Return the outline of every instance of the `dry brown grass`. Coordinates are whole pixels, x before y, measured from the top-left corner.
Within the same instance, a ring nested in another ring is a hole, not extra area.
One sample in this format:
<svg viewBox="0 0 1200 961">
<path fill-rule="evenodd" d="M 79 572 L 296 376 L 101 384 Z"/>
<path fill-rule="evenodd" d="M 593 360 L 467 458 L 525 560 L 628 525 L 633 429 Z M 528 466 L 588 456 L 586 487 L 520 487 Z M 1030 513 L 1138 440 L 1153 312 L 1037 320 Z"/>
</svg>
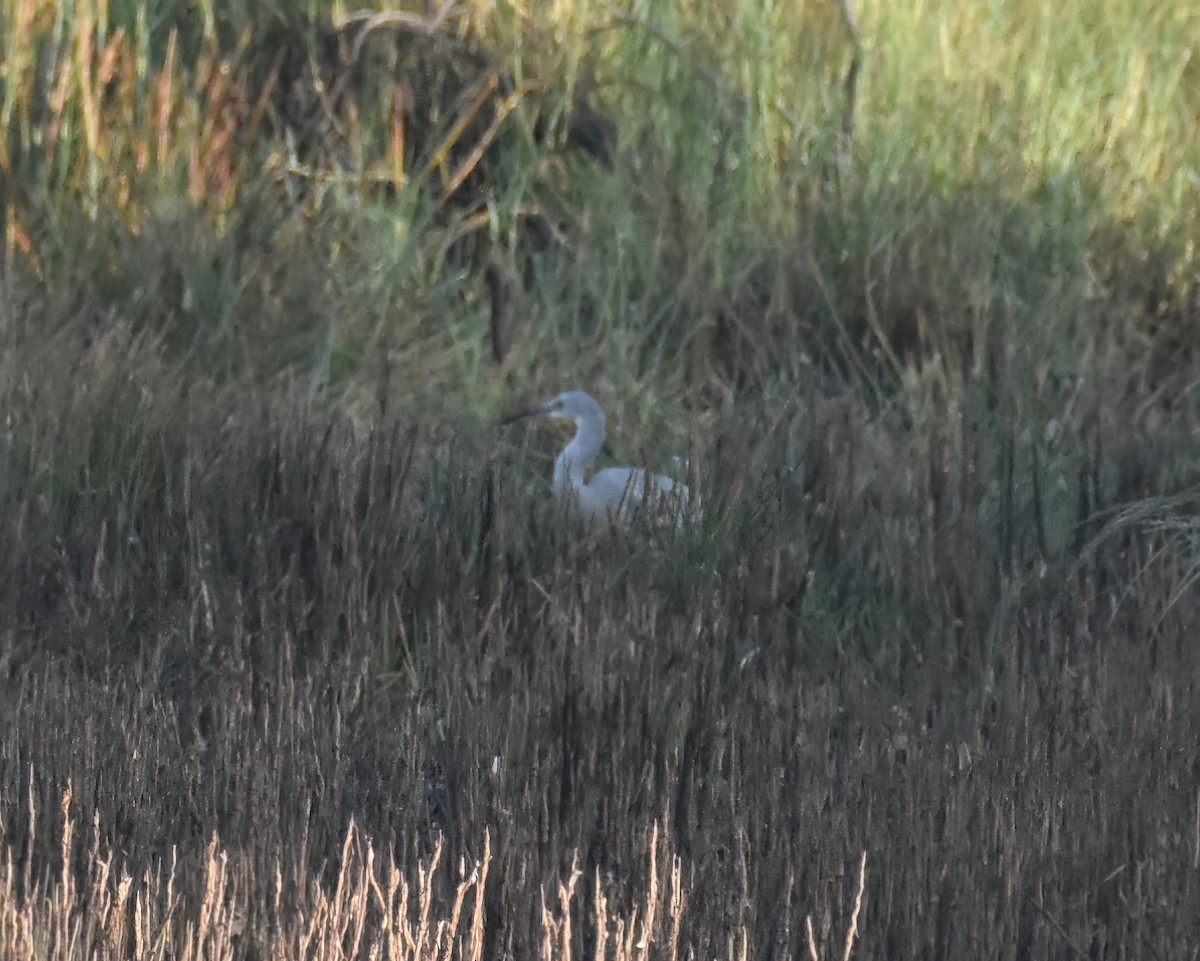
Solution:
<svg viewBox="0 0 1200 961">
<path fill-rule="evenodd" d="M 1195 499 L 1188 489 L 1151 501 L 1105 458 L 1115 435 L 1100 433 L 1078 465 L 1080 541 L 1040 536 L 1062 499 L 1053 468 L 1018 451 L 1005 473 L 1007 432 L 934 412 L 903 430 L 859 404 L 837 402 L 828 418 L 747 409 L 717 424 L 700 479 L 714 509 L 703 530 L 670 546 L 624 538 L 572 542 L 509 439 L 411 422 L 385 406 L 356 424 L 282 382 L 190 383 L 151 344 L 78 337 L 87 314 L 47 341 L 10 322 L 0 515 L 6 552 L 0 558 L 0 816 L 4 829 L 7 944 L 24 952 L 130 952 L 165 938 L 179 950 L 250 958 L 415 943 L 490 957 L 803 957 L 836 954 L 853 938 L 854 956 L 1177 955 L 1196 940 L 1197 721 Z M 1079 431 L 1115 430 L 1161 489 L 1175 469 L 1148 440 L 1093 417 Z M 883 431 L 899 458 L 872 466 Z"/>
<path fill-rule="evenodd" d="M 156 863 L 137 878 L 114 866 L 114 853 L 100 851 L 100 823 L 95 822 L 87 855 L 88 873 L 82 884 L 76 879 L 76 816 L 71 809 L 73 791 L 69 785 L 61 801 L 61 868 L 37 882 L 18 876 L 11 847 L 4 850 L 4 872 L 0 890 L 0 956 L 15 961 L 42 959 L 109 961 L 171 957 L 186 961 L 222 961 L 250 956 L 323 961 L 369 957 L 400 961 L 480 961 L 487 956 L 485 892 L 493 856 L 486 834 L 482 856 L 470 866 L 461 858 L 455 870 L 444 863 L 444 839 L 438 838 L 429 857 L 409 876 L 390 857 L 384 864 L 375 844 L 350 822 L 331 888 L 314 883 L 296 903 L 283 903 L 282 882 L 277 880 L 273 922 L 267 930 L 248 931 L 254 865 L 230 856 L 214 834 L 195 875 L 181 878 L 176 858 Z M 591 903 L 582 903 L 578 885 L 581 875 L 574 861 L 566 880 L 541 891 L 541 961 L 570 961 L 576 948 L 572 919 L 593 931 L 592 961 L 640 961 L 690 958 L 681 937 L 687 895 L 680 858 L 662 855 L 656 826 L 647 853 L 649 879 L 642 899 L 624 913 L 613 909 L 598 878 Z M 865 855 L 842 961 L 851 958 L 865 882 Z M 750 936 L 745 930 L 730 935 L 727 957 L 745 959 Z M 810 917 L 805 925 L 812 959 L 818 959 Z M 670 869 L 665 885 L 659 883 L 660 862 Z"/>
</svg>

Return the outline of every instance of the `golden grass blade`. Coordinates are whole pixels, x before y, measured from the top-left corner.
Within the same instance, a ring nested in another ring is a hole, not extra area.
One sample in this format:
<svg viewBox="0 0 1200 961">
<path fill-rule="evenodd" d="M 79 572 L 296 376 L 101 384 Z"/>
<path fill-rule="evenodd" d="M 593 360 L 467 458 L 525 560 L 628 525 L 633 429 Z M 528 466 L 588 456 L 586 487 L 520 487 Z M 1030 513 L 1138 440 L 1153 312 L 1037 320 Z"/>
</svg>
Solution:
<svg viewBox="0 0 1200 961">
<path fill-rule="evenodd" d="M 486 151 L 498 134 L 507 118 L 520 104 L 528 93 L 537 88 L 534 84 L 525 83 L 501 103 L 492 122 L 463 161 L 455 171 L 440 197 L 440 203 L 445 204 L 455 194 L 482 159 Z"/>
<path fill-rule="evenodd" d="M 474 98 L 464 113 L 451 129 L 424 168 L 419 176 L 421 180 L 433 169 L 443 169 L 453 148 L 474 119 L 499 88 L 501 76 L 495 71 L 491 71 L 482 81 Z"/>
</svg>

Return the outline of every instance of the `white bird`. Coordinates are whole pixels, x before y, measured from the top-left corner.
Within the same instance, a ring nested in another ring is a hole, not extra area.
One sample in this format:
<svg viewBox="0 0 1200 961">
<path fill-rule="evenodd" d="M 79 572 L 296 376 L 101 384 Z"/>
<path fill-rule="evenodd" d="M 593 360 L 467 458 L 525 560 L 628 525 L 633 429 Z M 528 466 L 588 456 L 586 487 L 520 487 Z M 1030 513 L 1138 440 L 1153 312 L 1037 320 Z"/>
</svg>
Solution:
<svg viewBox="0 0 1200 961">
<path fill-rule="evenodd" d="M 699 503 L 686 485 L 664 475 L 654 474 L 640 468 L 617 467 L 597 471 L 588 476 L 605 441 L 605 415 L 596 400 L 583 390 L 572 390 L 559 395 L 543 406 L 505 419 L 502 423 L 507 424 L 531 416 L 541 416 L 572 421 L 576 426 L 575 436 L 555 460 L 552 488 L 556 497 L 566 500 L 588 520 L 610 523 L 633 520 L 648 509 L 653 516 L 672 520 L 680 526 L 687 521 L 699 519 Z"/>
</svg>

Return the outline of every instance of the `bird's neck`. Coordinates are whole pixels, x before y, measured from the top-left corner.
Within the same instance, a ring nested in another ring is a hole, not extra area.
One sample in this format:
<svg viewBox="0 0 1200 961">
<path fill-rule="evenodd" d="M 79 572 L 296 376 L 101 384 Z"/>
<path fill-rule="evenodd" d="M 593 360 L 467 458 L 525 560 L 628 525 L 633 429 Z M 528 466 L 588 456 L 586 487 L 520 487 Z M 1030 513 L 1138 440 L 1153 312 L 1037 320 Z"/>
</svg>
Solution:
<svg viewBox="0 0 1200 961">
<path fill-rule="evenodd" d="M 592 467 L 599 452 L 603 445 L 605 436 L 604 423 L 603 418 L 579 423 L 576 433 L 573 439 L 556 459 L 553 482 L 555 494 L 560 494 L 573 488 L 578 488 L 586 484 L 586 475 Z"/>
</svg>

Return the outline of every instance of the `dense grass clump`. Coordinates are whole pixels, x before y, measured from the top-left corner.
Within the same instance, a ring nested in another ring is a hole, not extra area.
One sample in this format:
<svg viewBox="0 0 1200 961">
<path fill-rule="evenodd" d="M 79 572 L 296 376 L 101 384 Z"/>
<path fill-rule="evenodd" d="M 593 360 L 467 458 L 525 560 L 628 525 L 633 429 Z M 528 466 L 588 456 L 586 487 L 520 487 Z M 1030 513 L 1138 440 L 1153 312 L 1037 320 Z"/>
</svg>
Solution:
<svg viewBox="0 0 1200 961">
<path fill-rule="evenodd" d="M 5 245 L 0 300 L 0 955 L 16 957 L 292 957 L 519 958 L 1187 956 L 1200 941 L 1200 724 L 1193 638 L 1200 619 L 1197 463 L 1196 59 L 1200 22 L 1169 3 L 852 4 L 467 4 L 355 12 L 319 4 L 0 3 L 0 185 Z M 578 386 L 597 394 L 609 415 L 611 459 L 670 471 L 677 456 L 706 501 L 703 522 L 684 531 L 579 529 L 547 495 L 553 430 L 493 426 L 507 406 Z"/>
</svg>

